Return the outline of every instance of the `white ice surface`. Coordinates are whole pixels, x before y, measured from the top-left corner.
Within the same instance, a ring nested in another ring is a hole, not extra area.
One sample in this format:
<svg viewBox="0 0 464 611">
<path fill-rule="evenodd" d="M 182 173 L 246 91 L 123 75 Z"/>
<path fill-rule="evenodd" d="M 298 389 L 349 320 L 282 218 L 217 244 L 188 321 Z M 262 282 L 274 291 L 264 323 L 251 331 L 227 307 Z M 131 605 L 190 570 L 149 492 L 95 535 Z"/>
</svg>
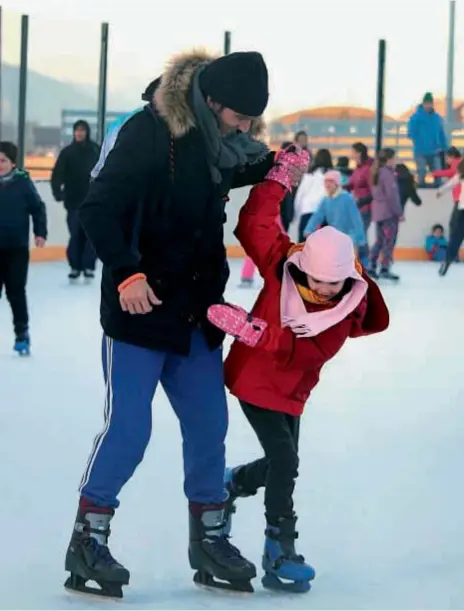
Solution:
<svg viewBox="0 0 464 611">
<path fill-rule="evenodd" d="M 4 298 L 0 304 L 0 609 L 338 609 L 463 609 L 464 603 L 464 266 L 453 266 L 446 278 L 439 278 L 434 264 L 402 264 L 395 267 L 402 277 L 401 284 L 384 288 L 391 311 L 391 330 L 379 337 L 351 341 L 325 370 L 303 418 L 301 440 L 301 472 L 295 497 L 299 520 L 299 549 L 318 571 L 311 593 L 301 596 L 275 595 L 263 590 L 257 578 L 255 595 L 245 598 L 196 590 L 187 558 L 187 511 L 182 489 L 181 444 L 178 424 L 161 390 L 155 398 L 153 436 L 143 464 L 121 495 L 121 506 L 113 522 L 112 551 L 131 571 L 132 578 L 122 603 L 100 603 L 65 594 L 64 556 L 75 515 L 78 484 L 94 437 L 103 424 L 103 390 L 99 357 L 98 286 L 68 287 L 65 264 L 36 264 L 31 267 L 29 290 L 33 355 L 29 360 L 13 356 L 10 317 Z M 262 495 L 241 501 L 234 525 L 234 544 L 259 565 L 263 541 Z M 235 400 L 230 398 L 229 464 L 251 459 L 259 454 L 259 447 Z M 257 294 L 255 290 L 236 291 L 240 262 L 234 260 L 228 298 L 249 307 Z"/>
</svg>

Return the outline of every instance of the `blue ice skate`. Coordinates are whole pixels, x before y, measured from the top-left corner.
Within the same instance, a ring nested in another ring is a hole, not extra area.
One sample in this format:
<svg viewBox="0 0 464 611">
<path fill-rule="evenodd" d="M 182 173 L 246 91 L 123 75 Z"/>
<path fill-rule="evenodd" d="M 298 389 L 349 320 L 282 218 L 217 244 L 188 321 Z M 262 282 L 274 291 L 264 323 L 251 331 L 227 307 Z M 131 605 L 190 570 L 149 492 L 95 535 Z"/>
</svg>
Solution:
<svg viewBox="0 0 464 611">
<path fill-rule="evenodd" d="M 296 517 L 279 520 L 279 526 L 272 526 L 268 524 L 265 534 L 266 535 L 264 551 L 262 561 L 262 567 L 265 572 L 262 582 L 263 587 L 270 590 L 285 591 L 295 593 L 307 593 L 311 587 L 310 583 L 315 577 L 315 569 L 305 562 L 304 557 L 296 553 L 294 542 L 298 535 L 295 529 Z"/>
<path fill-rule="evenodd" d="M 30 356 L 30 339 L 28 335 L 25 335 L 16 337 L 14 347 L 14 351 L 18 353 L 21 356 Z"/>
</svg>

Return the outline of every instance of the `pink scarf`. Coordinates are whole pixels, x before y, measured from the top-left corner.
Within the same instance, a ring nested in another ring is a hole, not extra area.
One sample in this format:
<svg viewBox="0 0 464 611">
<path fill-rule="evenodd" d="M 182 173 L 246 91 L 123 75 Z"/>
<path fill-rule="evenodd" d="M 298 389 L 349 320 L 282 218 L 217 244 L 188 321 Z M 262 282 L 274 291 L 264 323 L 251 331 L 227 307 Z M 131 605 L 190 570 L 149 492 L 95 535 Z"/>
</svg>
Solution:
<svg viewBox="0 0 464 611">
<path fill-rule="evenodd" d="M 298 337 L 313 337 L 334 326 L 343 320 L 358 307 L 367 292 L 368 284 L 356 270 L 355 263 L 354 246 L 350 237 L 334 228 L 327 226 L 315 232 L 307 237 L 303 250 L 294 253 L 286 261 L 284 267 L 280 306 L 282 327 L 290 327 Z M 299 270 L 319 280 L 329 282 L 338 282 L 351 277 L 354 281 L 352 289 L 333 307 L 315 312 L 307 312 L 304 302 L 290 273 L 289 266 L 295 264 Z"/>
</svg>

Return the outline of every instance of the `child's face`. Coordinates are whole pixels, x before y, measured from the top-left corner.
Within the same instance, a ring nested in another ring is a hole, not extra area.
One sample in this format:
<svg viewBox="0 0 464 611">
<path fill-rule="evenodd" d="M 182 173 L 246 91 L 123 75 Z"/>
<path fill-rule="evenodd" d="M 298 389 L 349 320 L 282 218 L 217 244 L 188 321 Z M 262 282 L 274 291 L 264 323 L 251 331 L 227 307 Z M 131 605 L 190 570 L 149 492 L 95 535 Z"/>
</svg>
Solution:
<svg viewBox="0 0 464 611">
<path fill-rule="evenodd" d="M 14 166 L 10 159 L 8 159 L 4 153 L 0 153 L 0 177 L 6 176 L 8 174 L 13 170 Z"/>
<path fill-rule="evenodd" d="M 308 275 L 308 282 L 309 288 L 313 291 L 320 297 L 324 299 L 329 300 L 337 296 L 343 288 L 345 281 L 336 282 L 330 283 L 319 280 Z"/>
<path fill-rule="evenodd" d="M 437 238 L 442 238 L 443 236 L 443 230 L 438 228 L 433 231 L 433 236 Z"/>
<path fill-rule="evenodd" d="M 334 181 L 325 179 L 324 183 L 326 192 L 330 196 L 334 195 L 337 191 L 338 190 L 338 186 Z"/>
</svg>

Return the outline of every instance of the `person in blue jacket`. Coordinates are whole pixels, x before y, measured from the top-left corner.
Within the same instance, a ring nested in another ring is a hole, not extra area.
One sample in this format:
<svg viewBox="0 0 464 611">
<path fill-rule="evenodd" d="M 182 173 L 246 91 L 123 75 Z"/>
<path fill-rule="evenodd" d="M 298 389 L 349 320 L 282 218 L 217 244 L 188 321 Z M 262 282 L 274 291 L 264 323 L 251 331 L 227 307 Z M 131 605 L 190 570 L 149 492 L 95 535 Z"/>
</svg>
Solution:
<svg viewBox="0 0 464 611">
<path fill-rule="evenodd" d="M 445 261 L 448 242 L 444 234 L 444 227 L 440 224 L 435 224 L 432 228 L 432 232 L 426 237 L 425 244 L 425 249 L 431 261 Z"/>
<path fill-rule="evenodd" d="M 30 347 L 29 326 L 29 318 L 26 293 L 26 287 L 29 262 L 30 218 L 32 217 L 35 242 L 36 247 L 43 248 L 47 237 L 47 219 L 45 205 L 26 172 L 16 169 L 18 147 L 11 142 L 3 141 L 0 144 L 0 297 L 4 286 L 7 299 L 12 310 L 15 339 L 14 350 L 22 356 L 29 354 Z"/>
<path fill-rule="evenodd" d="M 115 145 L 118 135 L 123 125 L 136 114 L 145 108 L 142 106 L 123 115 L 114 121 L 109 127 L 103 142 L 99 158 L 91 173 L 91 179 L 94 180 L 100 172 L 105 162 L 107 157 Z M 141 99 L 147 103 L 151 103 L 159 79 L 155 79 L 150 83 L 142 94 Z"/>
<path fill-rule="evenodd" d="M 419 187 L 423 188 L 426 186 L 425 179 L 427 172 L 427 168 L 432 172 L 441 168 L 441 157 L 448 146 L 447 139 L 445 132 L 443 118 L 435 111 L 433 95 L 429 92 L 425 94 L 422 102 L 417 108 L 416 112 L 410 117 L 408 124 L 408 136 L 412 141 L 415 160 L 417 168 L 418 181 Z M 440 178 L 435 178 L 435 186 L 438 187 L 441 183 Z"/>
<path fill-rule="evenodd" d="M 341 188 L 342 178 L 340 172 L 332 170 L 326 173 L 324 179 L 325 187 L 327 195 L 323 198 L 316 211 L 311 217 L 306 226 L 304 233 L 305 236 L 313 232 L 322 225 L 329 225 L 350 236 L 355 247 L 365 246 L 367 242 L 366 235 L 360 212 L 352 195 Z M 360 262 L 366 267 L 368 260 Z"/>
</svg>

